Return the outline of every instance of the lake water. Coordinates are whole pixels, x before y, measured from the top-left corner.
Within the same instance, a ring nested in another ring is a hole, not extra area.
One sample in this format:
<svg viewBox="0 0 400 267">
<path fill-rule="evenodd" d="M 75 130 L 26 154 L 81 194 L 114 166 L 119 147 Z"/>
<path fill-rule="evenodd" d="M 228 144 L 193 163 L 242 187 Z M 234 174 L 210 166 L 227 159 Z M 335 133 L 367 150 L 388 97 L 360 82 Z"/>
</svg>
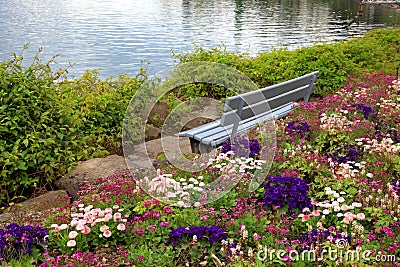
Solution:
<svg viewBox="0 0 400 267">
<path fill-rule="evenodd" d="M 101 78 L 124 74 L 135 75 L 142 64 L 149 63 L 148 72 L 152 74 L 162 70 L 174 63 L 171 52 L 183 52 L 192 48 L 192 42 L 208 48 L 224 44 L 229 51 L 249 51 L 253 56 L 259 51 L 267 51 L 284 46 L 293 49 L 302 46 L 309 46 L 318 41 L 329 42 L 361 36 L 370 29 L 383 27 L 400 26 L 400 12 L 389 8 L 378 6 L 364 6 L 362 17 L 357 21 L 358 0 L 263 0 L 120 0 L 0 0 L 0 60 L 7 60 L 13 52 L 20 52 L 25 43 L 30 42 L 29 48 L 25 53 L 25 59 L 30 59 L 39 47 L 43 48 L 42 58 L 47 59 L 56 54 L 60 54 L 57 61 L 62 68 L 69 63 L 76 63 L 69 72 L 71 76 L 80 76 L 85 69 L 101 68 Z"/>
</svg>

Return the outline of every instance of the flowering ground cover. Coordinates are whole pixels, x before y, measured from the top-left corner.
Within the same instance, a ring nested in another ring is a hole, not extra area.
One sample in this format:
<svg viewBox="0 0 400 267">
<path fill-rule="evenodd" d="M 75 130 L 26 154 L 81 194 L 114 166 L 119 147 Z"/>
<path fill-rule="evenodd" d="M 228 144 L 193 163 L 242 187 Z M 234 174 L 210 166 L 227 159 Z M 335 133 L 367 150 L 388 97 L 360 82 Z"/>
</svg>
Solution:
<svg viewBox="0 0 400 267">
<path fill-rule="evenodd" d="M 3 266 L 251 266 L 398 266 L 400 261 L 400 154 L 400 84 L 393 84 L 394 76 L 376 73 L 363 76 L 349 78 L 346 86 L 333 95 L 305 104 L 284 119 L 277 121 L 277 146 L 273 164 L 262 185 L 252 193 L 247 186 L 262 161 L 257 157 L 262 149 L 257 132 L 253 133 L 251 139 L 223 145 L 218 156 L 201 172 L 189 173 L 167 165 L 160 165 L 156 182 L 165 181 L 179 189 L 169 197 L 176 199 L 207 190 L 207 184 L 222 177 L 236 177 L 238 182 L 229 193 L 209 204 L 197 203 L 191 207 L 185 207 L 185 201 L 172 205 L 150 198 L 138 187 L 132 174 L 122 173 L 99 179 L 98 183 L 82 185 L 81 199 L 61 209 L 32 233 L 32 226 L 6 225 L 0 231 L 1 261 Z"/>
</svg>

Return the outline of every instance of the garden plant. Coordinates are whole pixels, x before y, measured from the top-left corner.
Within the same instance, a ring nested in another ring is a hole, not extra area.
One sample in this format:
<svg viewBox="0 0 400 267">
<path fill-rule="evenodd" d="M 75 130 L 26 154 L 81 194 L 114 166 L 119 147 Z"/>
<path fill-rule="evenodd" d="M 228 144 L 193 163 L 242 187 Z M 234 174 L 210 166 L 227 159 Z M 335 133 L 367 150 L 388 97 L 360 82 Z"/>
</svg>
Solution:
<svg viewBox="0 0 400 267">
<path fill-rule="evenodd" d="M 261 133 L 254 129 L 248 138 L 225 142 L 203 172 L 188 173 L 165 162 L 156 166 L 159 174 L 180 185 L 181 193 L 205 190 L 207 184 L 223 175 L 241 177 L 234 188 L 222 198 L 210 203 L 197 203 L 193 206 L 171 205 L 150 197 L 137 186 L 134 173 L 122 172 L 100 178 L 95 182 L 81 185 L 80 198 L 63 207 L 37 225 L 31 225 L 28 219 L 20 224 L 11 221 L 0 228 L 0 266 L 287 266 L 399 266 L 400 258 L 400 82 L 396 81 L 395 64 L 388 54 L 400 46 L 399 29 L 371 31 L 365 38 L 332 44 L 322 44 L 292 52 L 278 51 L 262 54 L 252 59 L 219 50 L 196 49 L 191 53 L 176 56 L 182 60 L 212 60 L 235 66 L 261 85 L 277 82 L 299 74 L 301 60 L 308 63 L 302 70 L 306 72 L 317 69 L 322 73 L 316 97 L 276 122 L 277 147 L 271 169 L 258 189 L 250 192 L 247 185 L 259 163 Z M 147 76 L 144 72 L 133 78 L 122 76 L 104 81 L 98 79 L 95 72 L 89 72 L 77 80 L 59 80 L 62 73 L 54 73 L 36 57 L 36 65 L 26 68 L 20 65 L 20 58 L 16 55 L 14 59 L 0 64 L 1 106 L 0 155 L 0 201 L 5 208 L 35 193 L 35 188 L 44 187 L 79 160 L 118 151 L 123 112 L 132 95 Z M 204 93 L 205 86 L 192 86 L 185 96 L 181 87 L 176 94 L 184 99 L 190 95 L 211 93 L 217 98 L 224 98 L 220 88 Z M 368 48 L 376 48 L 376 54 L 372 60 L 366 52 Z M 280 64 L 281 76 L 275 75 L 273 62 Z M 268 58 L 271 70 L 262 63 Z M 399 62 L 399 53 L 394 53 L 394 58 Z"/>
</svg>

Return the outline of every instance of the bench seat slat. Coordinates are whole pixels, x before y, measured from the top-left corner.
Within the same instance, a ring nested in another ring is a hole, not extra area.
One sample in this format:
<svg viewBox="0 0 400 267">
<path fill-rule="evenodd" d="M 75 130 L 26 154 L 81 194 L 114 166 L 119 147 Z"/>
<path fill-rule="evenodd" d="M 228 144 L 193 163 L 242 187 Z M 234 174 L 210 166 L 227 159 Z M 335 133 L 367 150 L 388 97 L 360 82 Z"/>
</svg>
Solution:
<svg viewBox="0 0 400 267">
<path fill-rule="evenodd" d="M 228 139 L 232 131 L 233 125 L 226 126 L 218 125 L 218 126 L 205 132 L 200 132 L 195 134 L 191 137 L 207 145 L 217 145 Z M 256 117 L 253 117 L 243 121 L 240 123 L 238 132 L 241 132 L 249 130 L 255 127 L 258 122 L 263 119 L 270 118 L 278 118 L 282 117 L 292 110 L 293 103 L 287 103 L 287 104 L 273 111 L 269 111 Z"/>
<path fill-rule="evenodd" d="M 315 82 L 318 75 L 318 71 L 316 71 L 288 81 L 258 90 L 227 98 L 225 103 L 224 110 L 220 119 L 186 131 L 179 133 L 179 137 L 189 137 L 191 141 L 192 151 L 196 153 L 200 153 L 197 147 L 200 144 L 206 145 L 207 150 L 222 143 L 232 136 L 236 136 L 236 134 L 247 131 L 255 127 L 261 120 L 268 119 L 276 119 L 286 116 L 291 110 L 300 105 L 296 101 L 303 99 L 303 103 L 307 102 L 314 89 Z"/>
<path fill-rule="evenodd" d="M 206 140 L 204 139 L 209 139 L 210 137 L 218 134 L 218 136 L 227 135 L 231 135 L 233 126 L 233 124 L 228 125 L 224 127 L 221 123 L 214 128 L 206 130 L 208 131 L 203 131 L 199 129 L 199 131 L 193 134 L 193 138 L 194 138 L 199 141 L 205 142 L 208 144 Z M 259 117 L 264 117 L 268 115 L 268 114 L 273 116 L 276 114 L 274 113 L 279 114 L 283 112 L 289 112 L 291 107 L 294 104 L 291 102 L 283 106 L 271 111 L 269 109 L 268 111 L 258 115 L 257 117 L 252 117 L 247 119 L 240 122 L 239 125 L 243 125 L 249 121 L 253 121 Z"/>
<path fill-rule="evenodd" d="M 220 119 L 218 120 L 207 123 L 195 128 L 182 132 L 179 133 L 179 136 L 182 137 L 193 137 L 193 136 L 202 132 L 205 132 L 214 128 L 218 127 L 220 124 Z"/>
<path fill-rule="evenodd" d="M 243 121 L 239 124 L 238 133 L 244 132 L 249 130 L 255 127 L 259 123 L 263 120 L 273 119 L 280 118 L 284 116 L 291 111 L 292 107 L 292 103 L 289 103 L 277 109 L 272 112 L 267 112 L 256 117 L 251 118 L 245 121 Z M 227 140 L 231 135 L 226 135 L 226 131 L 220 131 L 219 133 L 211 136 L 207 138 L 202 139 L 201 142 L 205 144 L 215 146 L 220 144 Z M 229 129 L 231 133 L 232 125 Z M 222 129 L 227 128 L 221 126 Z"/>
</svg>

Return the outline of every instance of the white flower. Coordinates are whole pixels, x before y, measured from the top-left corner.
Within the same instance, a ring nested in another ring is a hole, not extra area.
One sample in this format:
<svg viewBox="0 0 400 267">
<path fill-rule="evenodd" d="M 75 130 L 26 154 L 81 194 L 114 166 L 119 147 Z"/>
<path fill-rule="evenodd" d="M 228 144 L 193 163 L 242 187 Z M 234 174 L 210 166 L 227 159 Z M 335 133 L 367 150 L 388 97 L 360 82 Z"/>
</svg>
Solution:
<svg viewBox="0 0 400 267">
<path fill-rule="evenodd" d="M 70 240 L 71 239 L 75 239 L 78 235 L 79 234 L 75 231 L 71 231 L 68 236 Z"/>
<path fill-rule="evenodd" d="M 327 215 L 331 212 L 327 209 L 324 209 L 322 213 L 326 215 Z"/>
<path fill-rule="evenodd" d="M 337 201 L 333 201 L 332 203 L 333 207 L 339 206 L 340 204 L 339 205 L 339 200 Z"/>
<path fill-rule="evenodd" d="M 76 246 L 76 241 L 74 240 L 69 240 L 67 243 L 67 247 L 72 247 Z"/>
<path fill-rule="evenodd" d="M 339 203 L 342 203 L 346 200 L 342 197 L 339 197 L 337 200 L 339 206 Z"/>
</svg>

